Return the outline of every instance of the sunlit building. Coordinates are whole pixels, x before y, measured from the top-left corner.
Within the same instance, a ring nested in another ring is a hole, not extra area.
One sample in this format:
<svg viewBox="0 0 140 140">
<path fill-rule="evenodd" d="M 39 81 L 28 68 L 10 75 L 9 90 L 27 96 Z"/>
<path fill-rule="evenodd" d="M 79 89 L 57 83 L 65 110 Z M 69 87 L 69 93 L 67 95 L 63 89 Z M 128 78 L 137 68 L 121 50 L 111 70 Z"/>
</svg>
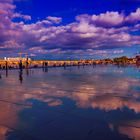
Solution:
<svg viewBox="0 0 140 140">
<path fill-rule="evenodd" d="M 23 60 L 21 61 L 26 61 L 28 59 L 25 57 L 21 57 L 23 58 L 19 57 L 15 57 L 11 58 L 13 57 L 6 58 L 5 56 L 4 60 L 13 61 L 18 61 Z M 31 59 L 32 58 L 28 58 L 29 62 Z"/>
<path fill-rule="evenodd" d="M 139 64 L 140 64 L 140 55 L 136 56 L 136 63 Z"/>
</svg>

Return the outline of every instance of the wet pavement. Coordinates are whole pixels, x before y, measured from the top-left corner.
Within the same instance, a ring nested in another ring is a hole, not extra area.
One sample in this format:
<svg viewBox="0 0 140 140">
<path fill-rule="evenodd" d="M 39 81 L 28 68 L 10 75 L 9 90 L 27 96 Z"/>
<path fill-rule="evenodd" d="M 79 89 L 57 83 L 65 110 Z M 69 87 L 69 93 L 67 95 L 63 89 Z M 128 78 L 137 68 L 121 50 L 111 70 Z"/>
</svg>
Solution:
<svg viewBox="0 0 140 140">
<path fill-rule="evenodd" d="M 140 72 L 138 68 L 134 67 L 122 67 L 118 68 L 117 66 L 87 66 L 83 67 L 69 67 L 64 69 L 62 68 L 39 69 L 25 70 L 22 73 L 17 70 L 12 70 L 7 72 L 3 71 L 0 71 L 1 78 L 0 81 L 0 140 L 140 140 Z"/>
</svg>

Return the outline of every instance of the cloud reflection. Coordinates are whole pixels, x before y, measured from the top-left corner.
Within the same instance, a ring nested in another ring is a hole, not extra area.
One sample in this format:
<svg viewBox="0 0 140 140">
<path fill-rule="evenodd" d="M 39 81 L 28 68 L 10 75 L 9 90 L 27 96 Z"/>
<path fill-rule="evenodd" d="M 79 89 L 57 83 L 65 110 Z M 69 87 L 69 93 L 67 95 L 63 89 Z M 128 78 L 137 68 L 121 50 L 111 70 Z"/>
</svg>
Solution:
<svg viewBox="0 0 140 140">
<path fill-rule="evenodd" d="M 31 109 L 32 107 L 31 100 L 36 100 L 46 105 L 51 108 L 66 106 L 64 99 L 68 99 L 75 102 L 76 108 L 84 109 L 89 109 L 89 108 L 93 110 L 98 109 L 105 114 L 109 112 L 116 111 L 121 111 L 118 113 L 124 113 L 124 107 L 133 112 L 131 119 L 126 115 L 126 120 L 120 121 L 118 117 L 118 123 L 116 127 L 116 122 L 111 121 L 107 123 L 113 125 L 110 128 L 117 128 L 116 131 L 119 131 L 120 134 L 126 135 L 130 138 L 137 140 L 139 140 L 140 135 L 139 134 L 140 129 L 136 127 L 140 121 L 139 117 L 140 113 L 140 101 L 139 103 L 140 96 L 138 88 L 140 84 L 140 80 L 134 76 L 129 75 L 129 68 L 126 70 L 120 67 L 120 73 L 118 68 L 107 68 L 102 67 L 102 71 L 98 68 L 81 69 L 80 72 L 77 68 L 70 70 L 72 71 L 67 70 L 57 69 L 56 73 L 54 68 L 54 70 L 50 71 L 46 74 L 39 70 L 36 70 L 36 73 L 31 75 L 26 76 L 24 71 L 23 74 L 24 79 L 22 85 L 19 82 L 18 75 L 19 74 L 13 71 L 11 75 L 9 71 L 9 77 L 1 79 L 0 87 L 2 92 L 0 95 L 0 100 L 7 105 L 0 106 L 0 123 L 8 124 L 8 126 L 15 127 L 19 124 L 18 112 L 22 110 L 25 106 L 24 105 L 30 105 Z M 8 133 L 8 128 L 1 126 L 0 129 L 0 136 L 3 134 Z M 23 104 L 24 107 L 15 108 L 18 106 L 13 107 L 15 103 Z M 133 71 L 135 74 L 139 74 L 135 68 Z M 134 124 L 132 119 L 136 120 L 137 118 L 137 123 Z M 5 117 L 7 119 L 4 121 Z M 4 138 L 1 140 L 5 140 Z"/>
</svg>

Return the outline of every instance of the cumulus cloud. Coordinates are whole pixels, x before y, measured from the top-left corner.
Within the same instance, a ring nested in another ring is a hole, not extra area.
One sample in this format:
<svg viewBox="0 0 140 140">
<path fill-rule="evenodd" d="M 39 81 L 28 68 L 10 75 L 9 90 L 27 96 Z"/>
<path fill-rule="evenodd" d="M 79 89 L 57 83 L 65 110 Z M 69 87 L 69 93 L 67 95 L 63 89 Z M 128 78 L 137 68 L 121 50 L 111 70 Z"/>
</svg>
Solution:
<svg viewBox="0 0 140 140">
<path fill-rule="evenodd" d="M 132 12 L 128 17 L 127 16 L 125 20 L 131 23 L 137 22 L 140 21 L 140 8 L 139 8 L 134 12 Z"/>
<path fill-rule="evenodd" d="M 123 13 L 116 12 L 112 11 L 107 11 L 106 13 L 102 13 L 98 15 L 80 15 L 75 18 L 79 21 L 88 21 L 93 24 L 97 26 L 104 27 L 109 27 L 122 26 L 128 23 L 134 24 L 135 23 L 139 21 L 140 21 L 140 8 L 137 8 L 136 11 L 131 13 L 127 16 Z"/>
<path fill-rule="evenodd" d="M 22 14 L 16 12 L 16 7 L 13 3 L 13 0 L 0 0 L 0 33 L 1 31 L 0 38 L 0 52 L 11 50 L 18 50 L 22 49 L 32 53 L 41 54 L 51 53 L 60 54 L 73 54 L 80 55 L 85 53 L 90 51 L 88 50 L 103 50 L 115 48 L 126 47 L 140 44 L 140 35 L 133 35 L 129 33 L 132 31 L 138 31 L 140 28 L 140 24 L 137 23 L 140 21 L 140 17 L 139 15 L 140 9 L 138 8 L 135 12 L 131 12 L 128 16 L 122 13 L 112 11 L 103 13 L 96 15 L 95 14 L 91 15 L 86 14 L 77 16 L 75 21 L 66 25 L 59 24 L 63 21 L 61 17 L 55 17 L 49 16 L 45 19 L 32 23 L 28 24 L 24 22 L 26 20 L 31 20 L 31 16 Z M 14 18 L 19 18 L 23 19 L 23 21 L 17 22 L 13 21 Z M 131 26 L 127 26 L 126 22 L 131 24 Z M 114 53 L 122 53 L 122 51 L 117 51 Z M 49 51 L 54 50 L 56 51 Z M 94 53 L 89 53 L 92 54 Z"/>
<path fill-rule="evenodd" d="M 57 24 L 61 22 L 62 20 L 62 18 L 60 17 L 56 17 L 48 16 L 47 18 L 50 22 L 57 23 Z"/>
<path fill-rule="evenodd" d="M 31 20 L 31 16 L 27 15 L 24 15 L 19 13 L 15 13 L 14 15 L 13 13 L 13 18 L 19 18 L 27 20 Z"/>
<path fill-rule="evenodd" d="M 95 24 L 103 26 L 105 25 L 108 26 L 114 26 L 122 24 L 124 20 L 124 15 L 117 12 L 105 12 L 107 13 L 103 13 L 97 16 L 98 15 L 93 15 L 91 18 L 91 19 Z"/>
</svg>

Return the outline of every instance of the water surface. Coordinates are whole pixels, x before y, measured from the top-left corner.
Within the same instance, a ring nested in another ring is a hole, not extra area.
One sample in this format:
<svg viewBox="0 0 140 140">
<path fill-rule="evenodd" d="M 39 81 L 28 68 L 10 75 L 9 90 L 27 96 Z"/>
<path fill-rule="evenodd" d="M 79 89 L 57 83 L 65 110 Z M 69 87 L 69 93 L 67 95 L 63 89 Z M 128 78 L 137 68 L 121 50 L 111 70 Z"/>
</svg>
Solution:
<svg viewBox="0 0 140 140">
<path fill-rule="evenodd" d="M 17 70 L 5 71 L 0 71 L 0 140 L 140 140 L 140 69 L 133 67 L 127 67 L 107 66 L 98 66 L 96 67 L 90 66 L 77 68 L 79 67 L 60 68 L 40 69 L 24 70 L 22 73 Z"/>
</svg>

